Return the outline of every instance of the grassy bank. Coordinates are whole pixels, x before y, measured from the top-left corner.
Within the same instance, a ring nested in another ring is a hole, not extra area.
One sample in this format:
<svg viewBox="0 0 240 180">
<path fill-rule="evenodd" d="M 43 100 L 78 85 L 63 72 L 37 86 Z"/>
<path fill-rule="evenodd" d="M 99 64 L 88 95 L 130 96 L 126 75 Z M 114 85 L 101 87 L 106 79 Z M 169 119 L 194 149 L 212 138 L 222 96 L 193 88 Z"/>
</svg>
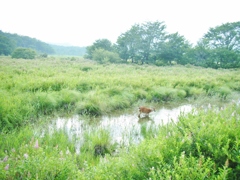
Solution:
<svg viewBox="0 0 240 180">
<path fill-rule="evenodd" d="M 232 93 L 240 91 L 240 75 L 239 70 L 222 70 L 206 69 L 194 67 L 175 66 L 171 67 L 158 67 L 146 65 L 141 66 L 132 64 L 110 64 L 100 65 L 93 62 L 75 58 L 62 58 L 50 57 L 46 59 L 28 60 L 14 60 L 8 57 L 0 57 L 0 119 L 0 129 L 11 130 L 35 120 L 43 115 L 50 115 L 56 112 L 71 112 L 80 114 L 99 115 L 110 113 L 116 110 L 128 108 L 143 101 L 159 103 L 180 101 L 187 98 L 209 97 L 213 96 L 223 100 L 230 96 Z"/>
</svg>

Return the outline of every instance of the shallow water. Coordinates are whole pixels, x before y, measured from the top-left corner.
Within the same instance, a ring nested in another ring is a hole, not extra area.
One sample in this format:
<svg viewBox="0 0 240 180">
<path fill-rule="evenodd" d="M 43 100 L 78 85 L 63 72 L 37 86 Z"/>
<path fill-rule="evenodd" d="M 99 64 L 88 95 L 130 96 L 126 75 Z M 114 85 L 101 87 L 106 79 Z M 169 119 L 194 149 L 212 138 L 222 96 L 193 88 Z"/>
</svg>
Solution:
<svg viewBox="0 0 240 180">
<path fill-rule="evenodd" d="M 144 138 L 141 134 L 141 126 L 146 126 L 146 128 L 159 126 L 167 124 L 169 121 L 173 122 L 177 122 L 180 114 L 185 114 L 190 112 L 193 110 L 193 106 L 189 104 L 185 104 L 187 105 L 182 105 L 178 107 L 170 108 L 162 107 L 158 109 L 154 112 L 150 113 L 147 117 L 143 113 L 139 119 L 138 112 L 127 113 L 115 115 L 103 116 L 99 118 L 95 118 L 90 120 L 78 115 L 74 116 L 70 118 L 58 118 L 52 121 L 52 122 L 49 126 L 49 131 L 58 130 L 64 130 L 68 136 L 70 140 L 76 141 L 76 152 L 79 153 L 81 144 L 84 142 L 84 134 L 93 132 L 101 129 L 109 131 L 111 137 L 112 143 L 116 143 L 121 146 L 122 145 L 126 146 L 132 143 L 139 143 Z"/>
</svg>

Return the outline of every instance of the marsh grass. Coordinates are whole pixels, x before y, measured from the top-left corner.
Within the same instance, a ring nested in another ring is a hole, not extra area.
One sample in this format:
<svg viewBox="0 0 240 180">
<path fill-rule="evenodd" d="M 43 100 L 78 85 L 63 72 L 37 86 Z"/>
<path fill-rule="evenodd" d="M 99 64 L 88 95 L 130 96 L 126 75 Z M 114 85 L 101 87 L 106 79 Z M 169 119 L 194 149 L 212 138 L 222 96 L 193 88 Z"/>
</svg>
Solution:
<svg viewBox="0 0 240 180">
<path fill-rule="evenodd" d="M 110 135 L 109 131 L 102 129 L 98 129 L 97 131 L 85 132 L 83 139 L 84 139 L 84 142 L 81 144 L 80 153 L 77 157 L 77 165 L 79 169 L 84 168 L 86 161 L 90 164 L 93 165 L 97 165 L 102 157 L 103 157 L 108 154 L 110 154 L 109 155 L 113 153 L 115 149 L 115 144 L 112 144 Z"/>
<path fill-rule="evenodd" d="M 235 91 L 239 91 L 240 87 L 239 83 L 240 79 L 239 70 L 219 70 L 180 66 L 166 67 L 159 67 L 147 65 L 140 66 L 135 64 L 112 64 L 104 65 L 78 58 L 73 61 L 69 58 L 50 57 L 45 59 L 27 60 L 14 60 L 8 57 L 1 57 L 0 62 L 1 65 L 0 70 L 1 76 L 0 81 L 1 99 L 0 103 L 1 119 L 0 129 L 10 130 L 28 123 L 32 118 L 32 120 L 43 115 L 50 115 L 55 112 L 62 111 L 97 116 L 121 109 L 126 109 L 144 100 L 148 103 L 155 102 L 160 103 L 181 101 L 187 98 L 203 96 L 217 96 L 225 101 Z"/>
<path fill-rule="evenodd" d="M 71 162 L 75 161 L 73 153 L 75 152 L 74 144 L 69 141 L 67 135 L 62 131 L 57 131 L 52 134 L 47 134 L 47 133 L 43 136 L 38 133 L 36 133 L 37 129 L 30 126 L 21 129 L 21 131 L 14 131 L 10 134 L 1 135 L 0 148 L 1 146 L 1 152 L 0 156 L 5 158 L 0 164 L 0 178 L 3 179 L 57 179 L 55 178 L 65 179 L 69 178 L 74 179 L 77 170 L 75 165 Z"/>
<path fill-rule="evenodd" d="M 239 176 L 239 151 L 239 139 L 240 135 L 238 130 L 239 126 L 239 106 L 237 107 L 233 105 L 217 113 L 216 111 L 212 110 L 200 112 L 197 114 L 190 114 L 187 116 L 181 116 L 180 121 L 176 124 L 173 123 L 159 128 L 158 135 L 144 141 L 139 145 L 131 147 L 129 151 L 122 153 L 118 159 L 107 157 L 109 159 L 104 163 L 100 163 L 92 169 L 79 176 L 92 179 L 102 177 L 99 179 L 107 179 L 114 177 L 121 179 L 192 179 L 237 179 Z M 147 129 L 143 126 L 144 131 Z"/>
<path fill-rule="evenodd" d="M 146 139 L 150 139 L 156 137 L 158 133 L 159 129 L 159 127 L 155 125 L 152 124 L 148 125 L 147 123 L 142 123 L 141 126 L 141 134 L 144 138 L 146 141 Z"/>
<path fill-rule="evenodd" d="M 165 179 L 169 178 L 184 179 L 211 179 L 215 178 L 220 179 L 236 179 L 239 175 L 239 147 L 240 107 L 234 103 L 220 110 L 212 109 L 200 111 L 186 115 L 182 114 L 179 119 L 179 122 L 173 122 L 166 125 L 157 127 L 148 126 L 143 121 L 140 132 L 146 139 L 137 145 L 133 143 L 128 148 L 122 146 L 117 156 L 113 155 L 117 146 L 112 143 L 109 131 L 101 128 L 93 132 L 86 132 L 83 137 L 78 137 L 84 140 L 79 154 L 75 154 L 75 142 L 70 140 L 67 134 L 62 130 L 54 131 L 50 133 L 47 129 L 42 133 L 42 127 L 30 126 L 22 127 L 20 131 L 16 130 L 6 134 L 1 131 L 0 152 L 0 179 L 7 179 L 89 179 Z M 131 136 L 138 132 L 133 131 Z"/>
<path fill-rule="evenodd" d="M 40 121 L 46 122 L 54 113 L 76 113 L 91 117 L 111 113 L 118 110 L 132 108 L 141 103 L 149 104 L 178 103 L 185 100 L 197 103 L 226 103 L 233 99 L 239 100 L 240 80 L 239 69 L 233 70 L 218 70 L 195 67 L 174 66 L 170 67 L 159 67 L 147 65 L 140 66 L 135 64 L 111 64 L 103 65 L 77 58 L 69 58 L 49 57 L 45 59 L 27 60 L 17 60 L 6 57 L 0 57 L 0 175 L 0 179 L 151 179 L 236 179 L 240 176 L 239 171 L 239 121 L 239 105 L 226 106 L 218 111 L 205 109 L 197 113 L 191 113 L 187 116 L 182 116 L 179 122 L 169 124 L 158 129 L 143 125 L 139 132 L 137 130 L 130 133 L 133 139 L 136 133 L 141 133 L 147 139 L 137 145 L 130 142 L 128 148 L 124 147 L 116 157 L 111 154 L 117 148 L 112 144 L 110 135 L 107 130 L 101 130 L 85 134 L 86 141 L 82 143 L 80 154 L 75 154 L 75 142 L 68 137 L 64 131 L 49 133 L 46 128 L 43 134 L 38 128 Z"/>
</svg>

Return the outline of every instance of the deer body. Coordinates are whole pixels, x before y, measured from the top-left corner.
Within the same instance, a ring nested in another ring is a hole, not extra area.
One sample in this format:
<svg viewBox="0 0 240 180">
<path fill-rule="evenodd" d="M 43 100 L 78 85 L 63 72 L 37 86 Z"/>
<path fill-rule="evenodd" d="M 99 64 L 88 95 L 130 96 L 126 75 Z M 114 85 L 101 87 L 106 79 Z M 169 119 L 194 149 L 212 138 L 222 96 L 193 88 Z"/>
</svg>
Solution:
<svg viewBox="0 0 240 180">
<path fill-rule="evenodd" d="M 151 112 L 156 110 L 153 108 L 149 108 L 142 106 L 143 107 L 139 107 L 139 112 L 138 117 L 140 117 L 141 113 L 143 113 L 147 115 L 149 115 L 150 112 L 151 114 Z"/>
</svg>

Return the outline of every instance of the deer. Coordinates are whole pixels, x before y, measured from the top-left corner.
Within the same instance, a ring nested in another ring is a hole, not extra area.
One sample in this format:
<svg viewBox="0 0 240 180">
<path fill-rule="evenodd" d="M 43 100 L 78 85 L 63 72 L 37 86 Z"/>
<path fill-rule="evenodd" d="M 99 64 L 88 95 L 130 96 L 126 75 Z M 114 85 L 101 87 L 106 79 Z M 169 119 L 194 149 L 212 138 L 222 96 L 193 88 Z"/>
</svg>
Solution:
<svg viewBox="0 0 240 180">
<path fill-rule="evenodd" d="M 143 107 L 139 107 L 139 112 L 138 117 L 140 118 L 141 113 L 143 113 L 147 115 L 148 117 L 149 113 L 150 113 L 156 110 L 154 109 L 156 108 L 149 108 L 142 106 Z"/>
</svg>

